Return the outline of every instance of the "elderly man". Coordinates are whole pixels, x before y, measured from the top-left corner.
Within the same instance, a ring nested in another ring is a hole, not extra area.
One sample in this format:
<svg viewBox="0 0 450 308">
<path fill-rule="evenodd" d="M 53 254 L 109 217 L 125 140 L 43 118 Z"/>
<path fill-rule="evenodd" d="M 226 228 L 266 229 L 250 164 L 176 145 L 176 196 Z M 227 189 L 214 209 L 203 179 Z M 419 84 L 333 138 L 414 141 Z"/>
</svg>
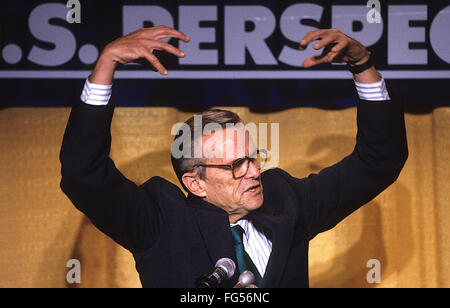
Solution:
<svg viewBox="0 0 450 308">
<path fill-rule="evenodd" d="M 245 142 L 238 142 L 237 134 L 242 132 L 239 115 L 223 110 L 210 110 L 202 113 L 202 128 L 209 123 L 219 124 L 222 129 L 192 139 L 193 144 L 207 145 L 200 155 L 172 156 L 173 167 L 182 186 L 188 193 L 187 197 L 177 186 L 159 177 L 152 178 L 139 187 L 124 177 L 116 168 L 109 155 L 111 141 L 110 130 L 114 107 L 109 101 L 114 72 L 117 64 L 146 59 L 164 76 L 168 72 L 153 54 L 153 50 L 162 50 L 183 58 L 185 53 L 160 39 L 173 38 L 188 42 L 189 38 L 179 31 L 162 26 L 140 30 L 118 39 L 106 46 L 85 86 L 80 102 L 73 107 L 64 137 L 60 157 L 62 168 L 61 188 L 77 208 L 87 215 L 95 226 L 133 254 L 143 287 L 194 287 L 197 278 L 212 271 L 217 260 L 224 257 L 234 260 L 238 267 L 233 277 L 223 283 L 225 287 L 233 286 L 244 269 L 250 269 L 257 277 L 256 284 L 261 287 L 308 287 L 308 242 L 319 233 L 328 230 L 351 213 L 375 197 L 396 180 L 407 158 L 407 148 L 402 103 L 393 93 L 388 93 L 384 81 L 374 68 L 370 54 L 364 46 L 335 29 L 319 30 L 308 33 L 299 44 L 302 50 L 315 41 L 314 48 L 323 52 L 304 61 L 303 66 L 308 67 L 327 62 L 346 62 L 353 73 L 358 95 L 357 105 L 358 127 L 357 141 L 354 151 L 338 163 L 306 178 L 299 179 L 278 168 L 260 172 L 265 159 L 264 153 L 255 148 L 244 130 Z M 195 129 L 192 117 L 185 124 Z M 183 137 L 179 133 L 174 142 Z M 222 136 L 210 142 L 214 136 Z M 191 148 L 186 153 L 195 153 Z M 232 151 L 224 151 L 231 146 Z"/>
</svg>

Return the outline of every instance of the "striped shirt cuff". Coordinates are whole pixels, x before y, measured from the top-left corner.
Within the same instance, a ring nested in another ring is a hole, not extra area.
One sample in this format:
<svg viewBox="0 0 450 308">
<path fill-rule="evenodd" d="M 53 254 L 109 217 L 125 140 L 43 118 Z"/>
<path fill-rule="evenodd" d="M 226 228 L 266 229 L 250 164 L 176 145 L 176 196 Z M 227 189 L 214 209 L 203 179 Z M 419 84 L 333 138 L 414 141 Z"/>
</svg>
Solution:
<svg viewBox="0 0 450 308">
<path fill-rule="evenodd" d="M 98 84 L 90 83 L 88 78 L 85 83 L 83 91 L 81 97 L 81 101 L 85 103 L 90 105 L 103 106 L 107 105 L 110 99 L 112 92 L 112 85 L 102 85 Z"/>
<path fill-rule="evenodd" d="M 386 87 L 385 80 L 382 78 L 379 82 L 373 83 L 362 83 L 354 81 L 357 91 L 359 98 L 363 100 L 372 101 L 383 101 L 390 100 L 390 98 Z"/>
</svg>

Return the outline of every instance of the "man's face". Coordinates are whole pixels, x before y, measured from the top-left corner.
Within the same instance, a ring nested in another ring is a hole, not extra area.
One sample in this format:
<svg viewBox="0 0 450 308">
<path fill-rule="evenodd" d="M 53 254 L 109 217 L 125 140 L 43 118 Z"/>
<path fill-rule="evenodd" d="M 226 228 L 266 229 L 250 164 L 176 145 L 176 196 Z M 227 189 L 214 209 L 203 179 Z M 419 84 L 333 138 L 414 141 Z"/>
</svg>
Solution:
<svg viewBox="0 0 450 308">
<path fill-rule="evenodd" d="M 205 200 L 226 211 L 230 216 L 230 222 L 233 222 L 243 217 L 251 211 L 259 208 L 263 202 L 263 191 L 259 168 L 252 162 L 248 162 L 248 170 L 246 174 L 239 178 L 234 178 L 232 170 L 210 167 L 206 167 L 205 174 L 205 178 L 203 182 L 206 194 Z M 250 156 L 255 153 L 256 149 L 248 133 L 243 126 L 232 127 L 215 132 L 209 136 L 202 136 L 203 148 L 203 152 L 206 157 L 205 164 L 212 165 L 230 165 L 235 160 L 246 156 Z"/>
</svg>

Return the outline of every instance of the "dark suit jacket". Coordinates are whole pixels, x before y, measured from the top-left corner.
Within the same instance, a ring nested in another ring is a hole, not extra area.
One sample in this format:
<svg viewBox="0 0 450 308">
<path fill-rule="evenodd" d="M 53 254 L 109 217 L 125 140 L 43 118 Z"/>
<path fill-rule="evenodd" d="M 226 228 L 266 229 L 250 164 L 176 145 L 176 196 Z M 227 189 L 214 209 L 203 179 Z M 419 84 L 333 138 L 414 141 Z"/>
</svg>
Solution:
<svg viewBox="0 0 450 308">
<path fill-rule="evenodd" d="M 131 251 L 136 261 L 136 267 L 144 287 L 193 287 L 197 276 L 211 272 L 218 258 L 227 257 L 236 260 L 227 213 L 195 196 L 186 197 L 177 186 L 159 177 L 152 178 L 139 187 L 124 177 L 116 168 L 109 156 L 111 142 L 110 127 L 114 109 L 113 102 L 106 107 L 90 106 L 80 102 L 73 107 L 66 129 L 60 155 L 62 166 L 61 188 L 77 208 L 88 216 L 93 224 L 119 244 Z M 331 228 L 352 212 L 372 199 L 396 180 L 407 158 L 407 148 L 402 103 L 395 95 L 390 102 L 370 102 L 358 100 L 357 122 L 358 126 L 357 141 L 354 151 L 338 163 L 306 178 L 299 179 L 278 168 L 261 173 L 264 190 L 264 203 L 261 208 L 246 217 L 273 241 L 272 251 L 263 280 L 263 287 L 308 287 L 308 242 L 316 235 Z M 226 286 L 233 286 L 239 277 L 237 272 Z"/>
</svg>

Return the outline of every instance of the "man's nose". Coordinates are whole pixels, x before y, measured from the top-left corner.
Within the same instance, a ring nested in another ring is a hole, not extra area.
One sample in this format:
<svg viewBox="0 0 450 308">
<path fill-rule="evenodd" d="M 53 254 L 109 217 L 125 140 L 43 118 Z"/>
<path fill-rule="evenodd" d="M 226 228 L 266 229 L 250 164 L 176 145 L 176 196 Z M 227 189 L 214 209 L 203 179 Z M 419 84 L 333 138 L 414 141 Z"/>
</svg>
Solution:
<svg viewBox="0 0 450 308">
<path fill-rule="evenodd" d="M 248 178 L 258 178 L 260 175 L 260 169 L 255 162 L 253 162 L 249 161 L 249 164 L 247 173 L 245 177 Z"/>
</svg>

